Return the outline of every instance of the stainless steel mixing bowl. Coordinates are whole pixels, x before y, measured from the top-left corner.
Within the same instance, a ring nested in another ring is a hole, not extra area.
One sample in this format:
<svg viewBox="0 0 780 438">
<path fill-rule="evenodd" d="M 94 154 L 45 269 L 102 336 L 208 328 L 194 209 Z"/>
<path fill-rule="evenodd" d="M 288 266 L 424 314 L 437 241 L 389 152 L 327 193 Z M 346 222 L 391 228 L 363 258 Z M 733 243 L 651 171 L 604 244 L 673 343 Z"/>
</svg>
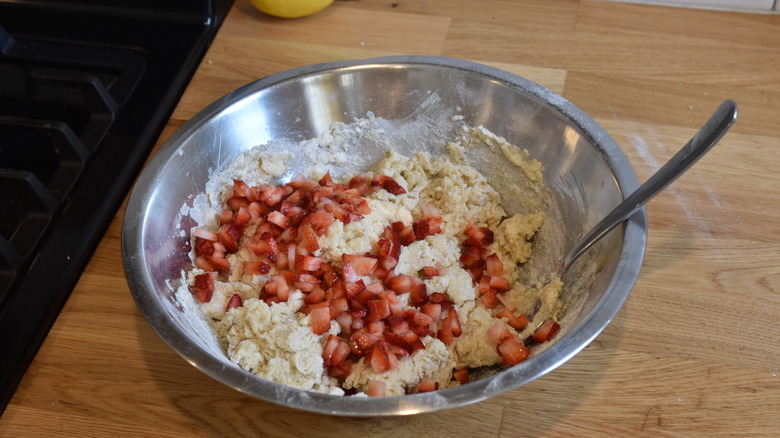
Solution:
<svg viewBox="0 0 780 438">
<path fill-rule="evenodd" d="M 434 148 L 457 135 L 458 123 L 483 127 L 528 151 L 544 164 L 544 183 L 550 191 L 538 194 L 549 218 L 534 244 L 536 253 L 523 275 L 530 281 L 544 281 L 579 237 L 639 185 L 635 173 L 617 144 L 595 121 L 562 97 L 521 77 L 486 66 L 461 60 L 422 56 L 406 56 L 313 65 L 276 74 L 244 86 L 208 106 L 173 135 L 154 156 L 137 181 L 124 216 L 122 247 L 126 276 L 139 310 L 159 336 L 185 359 L 216 380 L 252 396 L 294 408 L 328 414 L 359 416 L 398 415 L 433 411 L 473 403 L 519 387 L 556 368 L 586 346 L 610 322 L 628 296 L 641 268 L 646 239 L 646 215 L 643 209 L 605 239 L 567 275 L 563 298 L 567 303 L 560 335 L 525 362 L 456 388 L 399 397 L 365 398 L 332 396 L 292 388 L 253 376 L 230 363 L 202 317 L 173 291 L 181 284 L 182 270 L 190 268 L 188 230 L 193 224 L 180 208 L 202 192 L 210 175 L 232 162 L 240 151 L 278 139 L 302 140 L 319 136 L 335 121 L 350 122 L 371 113 L 401 130 L 392 129 L 393 146 L 408 153 L 419 148 Z M 522 212 L 515 185 L 523 186 L 523 174 L 494 149 L 466 153 L 469 161 L 496 186 L 509 213 Z M 382 152 L 358 141 L 353 145 L 366 166 Z M 292 168 L 287 177 L 303 169 Z"/>
</svg>

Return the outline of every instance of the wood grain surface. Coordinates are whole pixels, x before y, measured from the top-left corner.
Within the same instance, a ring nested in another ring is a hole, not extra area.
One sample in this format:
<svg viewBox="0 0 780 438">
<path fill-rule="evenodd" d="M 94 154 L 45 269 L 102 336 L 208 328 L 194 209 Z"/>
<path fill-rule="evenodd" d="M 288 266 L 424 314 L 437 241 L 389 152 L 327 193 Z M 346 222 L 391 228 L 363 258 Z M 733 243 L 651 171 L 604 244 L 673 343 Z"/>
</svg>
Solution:
<svg viewBox="0 0 780 438">
<path fill-rule="evenodd" d="M 173 352 L 147 325 L 134 305 L 122 272 L 120 238 L 123 210 L 119 211 L 0 421 L 1 437 L 55 436 L 275 436 L 504 437 L 541 436 L 601 437 L 608 436 L 780 436 L 780 221 L 778 213 L 780 153 L 780 16 L 578 0 L 340 0 L 318 14 L 297 20 L 274 19 L 257 12 L 244 0 L 237 1 L 172 117 L 157 145 L 206 105 L 234 89 L 270 74 L 311 63 L 397 54 L 441 55 L 478 61 L 517 73 L 556 91 L 593 116 L 620 144 L 643 182 L 693 134 L 723 99 L 733 98 L 741 111 L 735 127 L 711 153 L 648 206 L 650 232 L 644 266 L 630 298 L 610 325 L 586 349 L 554 371 L 528 385 L 480 403 L 436 413 L 400 418 L 350 419 L 309 414 L 249 398 L 207 377 Z"/>
</svg>

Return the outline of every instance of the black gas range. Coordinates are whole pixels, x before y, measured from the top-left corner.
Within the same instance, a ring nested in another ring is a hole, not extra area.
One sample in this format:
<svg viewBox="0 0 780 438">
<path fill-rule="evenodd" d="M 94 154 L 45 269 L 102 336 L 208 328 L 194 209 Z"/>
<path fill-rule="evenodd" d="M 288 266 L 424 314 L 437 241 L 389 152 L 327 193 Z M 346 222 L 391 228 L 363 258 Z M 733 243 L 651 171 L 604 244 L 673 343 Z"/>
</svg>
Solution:
<svg viewBox="0 0 780 438">
<path fill-rule="evenodd" d="M 0 0 L 0 410 L 1 414 L 136 177 L 229 8 L 233 0 Z"/>
</svg>

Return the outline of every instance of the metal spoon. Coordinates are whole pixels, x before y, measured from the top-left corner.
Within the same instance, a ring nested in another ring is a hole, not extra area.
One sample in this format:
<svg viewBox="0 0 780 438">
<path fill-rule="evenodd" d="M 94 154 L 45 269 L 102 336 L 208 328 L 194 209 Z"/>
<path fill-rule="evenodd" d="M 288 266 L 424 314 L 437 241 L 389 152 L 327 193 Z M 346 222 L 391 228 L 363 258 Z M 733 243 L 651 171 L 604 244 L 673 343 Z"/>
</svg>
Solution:
<svg viewBox="0 0 780 438">
<path fill-rule="evenodd" d="M 659 170 L 615 208 L 575 245 L 573 249 L 567 254 L 558 270 L 559 277 L 584 253 L 608 233 L 642 207 L 651 199 L 684 173 L 718 142 L 734 123 L 737 117 L 737 107 L 735 102 L 729 99 L 722 103 L 710 118 L 682 149 L 675 155 Z"/>
</svg>

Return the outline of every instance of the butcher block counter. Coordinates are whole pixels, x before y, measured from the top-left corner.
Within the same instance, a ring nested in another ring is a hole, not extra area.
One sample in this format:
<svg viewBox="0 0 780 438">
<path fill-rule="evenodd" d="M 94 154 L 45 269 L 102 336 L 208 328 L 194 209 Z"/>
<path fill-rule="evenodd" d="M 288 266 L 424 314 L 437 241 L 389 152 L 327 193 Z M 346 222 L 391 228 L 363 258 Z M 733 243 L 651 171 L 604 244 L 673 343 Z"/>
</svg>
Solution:
<svg viewBox="0 0 780 438">
<path fill-rule="evenodd" d="M 780 15 L 701 10 L 611 2 L 566 0 L 344 0 L 303 19 L 283 20 L 261 14 L 244 0 L 237 0 L 166 127 L 158 145 L 206 105 L 241 85 L 277 72 L 313 63 L 401 54 L 439 55 L 481 62 L 516 73 L 563 95 L 602 125 L 621 146 L 643 182 L 681 147 L 724 99 L 731 98 L 739 104 L 739 119 L 724 139 L 691 170 L 648 205 L 649 233 L 644 265 L 630 297 L 613 321 L 586 349 L 555 370 L 525 386 L 478 404 L 409 417 L 360 419 L 332 417 L 298 411 L 248 397 L 208 377 L 181 358 L 155 334 L 138 312 L 124 278 L 120 246 L 123 210 L 119 211 L 0 420 L 0 436 L 174 436 L 382 436 L 405 437 L 451 436 L 508 437 L 537 436 L 780 436 L 780 118 Z"/>
</svg>

